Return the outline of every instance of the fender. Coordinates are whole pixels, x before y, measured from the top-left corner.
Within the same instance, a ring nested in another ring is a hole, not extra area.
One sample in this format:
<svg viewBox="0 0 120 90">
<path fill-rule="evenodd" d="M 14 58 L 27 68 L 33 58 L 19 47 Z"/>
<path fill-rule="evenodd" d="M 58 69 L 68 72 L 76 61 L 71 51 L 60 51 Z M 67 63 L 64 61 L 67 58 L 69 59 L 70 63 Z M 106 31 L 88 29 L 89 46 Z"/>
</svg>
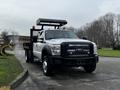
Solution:
<svg viewBox="0 0 120 90">
<path fill-rule="evenodd" d="M 43 54 L 48 54 L 50 57 L 52 54 L 50 46 L 46 45 L 45 45 L 42 50 L 42 55 L 40 56 L 43 56 Z"/>
</svg>

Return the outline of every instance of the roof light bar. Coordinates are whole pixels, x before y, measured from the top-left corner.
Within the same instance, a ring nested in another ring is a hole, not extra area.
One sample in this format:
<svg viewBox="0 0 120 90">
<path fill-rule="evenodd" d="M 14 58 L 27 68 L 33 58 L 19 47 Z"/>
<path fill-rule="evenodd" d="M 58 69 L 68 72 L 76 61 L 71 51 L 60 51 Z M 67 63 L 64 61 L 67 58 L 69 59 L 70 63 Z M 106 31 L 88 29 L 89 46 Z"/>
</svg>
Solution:
<svg viewBox="0 0 120 90">
<path fill-rule="evenodd" d="M 67 24 L 67 21 L 66 20 L 62 20 L 52 19 L 48 19 L 40 18 L 36 21 L 36 25 L 39 25 L 43 27 L 44 26 L 54 26 L 55 28 L 58 27 L 58 28 Z"/>
</svg>

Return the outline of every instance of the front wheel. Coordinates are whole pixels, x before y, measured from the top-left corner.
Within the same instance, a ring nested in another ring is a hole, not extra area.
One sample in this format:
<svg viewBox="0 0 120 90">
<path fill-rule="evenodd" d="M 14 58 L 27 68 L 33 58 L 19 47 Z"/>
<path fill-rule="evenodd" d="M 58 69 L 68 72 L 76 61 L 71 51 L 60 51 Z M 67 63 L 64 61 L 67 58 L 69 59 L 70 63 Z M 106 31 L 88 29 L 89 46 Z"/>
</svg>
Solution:
<svg viewBox="0 0 120 90">
<path fill-rule="evenodd" d="M 85 71 L 88 73 L 93 73 L 91 72 L 95 71 L 96 67 L 96 64 L 92 65 L 88 65 L 84 66 Z"/>
<path fill-rule="evenodd" d="M 52 65 L 51 65 L 49 56 L 45 55 L 46 56 L 43 56 L 42 66 L 43 72 L 43 74 L 47 76 L 51 76 L 52 74 Z"/>
</svg>

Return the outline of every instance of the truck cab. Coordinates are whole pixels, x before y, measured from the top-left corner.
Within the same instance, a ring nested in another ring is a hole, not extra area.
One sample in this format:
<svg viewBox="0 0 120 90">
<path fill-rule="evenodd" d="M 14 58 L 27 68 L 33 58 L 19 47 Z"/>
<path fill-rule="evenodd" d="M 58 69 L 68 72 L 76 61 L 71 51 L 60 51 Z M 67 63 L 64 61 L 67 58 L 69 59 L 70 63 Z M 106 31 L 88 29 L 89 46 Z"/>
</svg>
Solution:
<svg viewBox="0 0 120 90">
<path fill-rule="evenodd" d="M 74 32 L 67 30 L 54 27 L 56 28 L 54 29 L 48 29 L 43 30 L 43 29 L 39 31 L 38 32 L 35 42 L 33 42 L 31 46 L 32 50 L 26 50 L 26 61 L 29 62 L 30 62 L 30 56 L 32 56 L 33 57 L 32 61 L 34 61 L 34 57 L 36 57 L 42 63 L 43 73 L 46 75 L 51 75 L 52 73 L 52 72 L 56 66 L 65 66 L 74 67 L 78 67 L 80 66 L 84 68 L 86 72 L 91 73 L 96 69 L 96 65 L 98 61 L 97 48 L 96 44 L 93 42 L 88 40 L 80 39 L 77 36 Z M 53 23 L 57 22 L 61 23 L 59 24 L 60 26 L 62 22 L 66 23 L 63 19 L 62 21 L 58 20 L 55 20 L 45 19 L 41 21 L 41 18 L 38 23 L 37 21 L 37 24 L 41 22 L 45 22 L 50 21 L 52 22 L 52 25 L 50 26 L 53 26 Z M 32 53 L 32 54 L 29 53 L 33 52 Z M 54 25 L 56 25 L 55 23 Z M 32 41 L 34 41 L 33 39 Z"/>
</svg>

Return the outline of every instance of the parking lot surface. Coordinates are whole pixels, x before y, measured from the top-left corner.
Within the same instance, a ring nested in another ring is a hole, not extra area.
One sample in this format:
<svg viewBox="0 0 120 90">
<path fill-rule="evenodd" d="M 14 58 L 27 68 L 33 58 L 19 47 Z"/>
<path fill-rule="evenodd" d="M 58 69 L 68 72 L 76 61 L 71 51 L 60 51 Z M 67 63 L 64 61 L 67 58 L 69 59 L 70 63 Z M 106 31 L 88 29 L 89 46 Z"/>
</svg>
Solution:
<svg viewBox="0 0 120 90">
<path fill-rule="evenodd" d="M 51 77 L 47 77 L 43 75 L 41 67 L 41 64 L 37 62 L 35 63 L 26 63 L 25 60 L 24 52 L 23 50 L 19 50 L 19 53 L 18 51 L 14 52 L 16 53 L 16 56 L 23 65 L 24 67 L 28 69 L 30 75 L 28 77 L 20 86 L 15 89 L 18 90 L 120 90 L 120 58 L 116 58 L 100 57 L 100 60 L 97 66 L 97 67 L 96 71 L 91 74 L 85 73 L 83 69 L 84 68 L 78 67 L 80 68 L 60 68 L 56 70 L 55 69 L 55 74 Z"/>
</svg>

